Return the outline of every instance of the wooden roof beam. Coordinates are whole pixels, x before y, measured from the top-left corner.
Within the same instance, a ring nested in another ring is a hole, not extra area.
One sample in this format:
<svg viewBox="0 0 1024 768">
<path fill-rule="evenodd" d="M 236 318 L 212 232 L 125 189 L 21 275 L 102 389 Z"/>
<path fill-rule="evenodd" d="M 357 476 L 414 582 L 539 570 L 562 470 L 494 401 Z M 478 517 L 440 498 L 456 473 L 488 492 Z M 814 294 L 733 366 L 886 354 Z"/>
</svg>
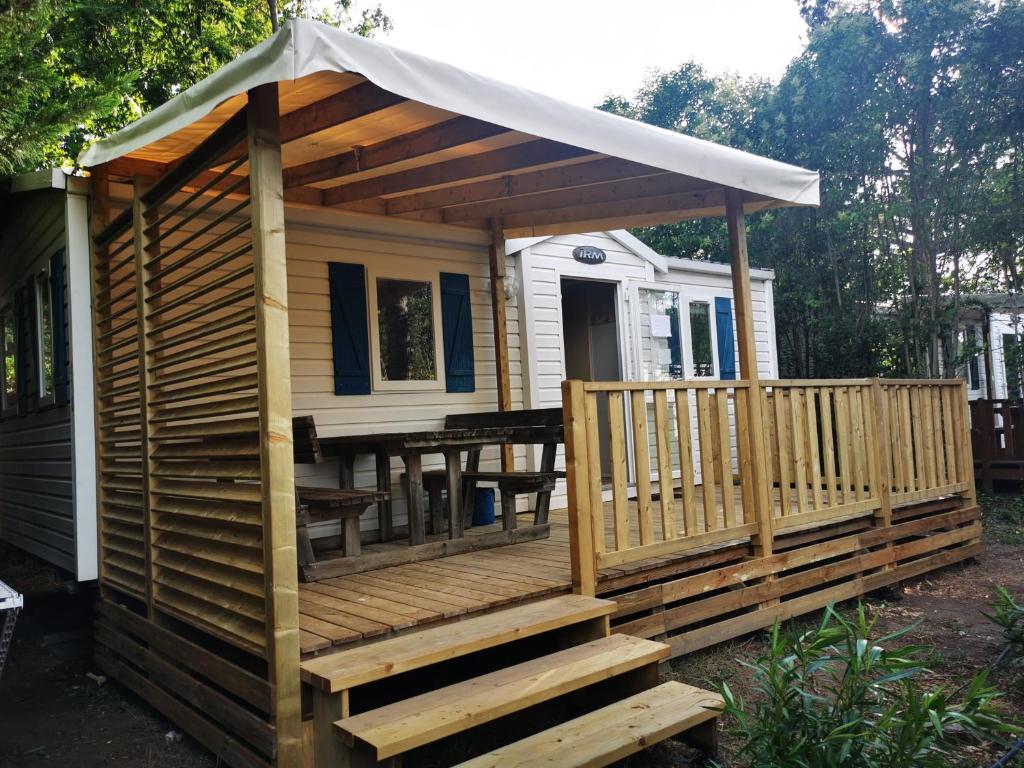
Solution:
<svg viewBox="0 0 1024 768">
<path fill-rule="evenodd" d="M 548 210 L 519 213 L 503 217 L 508 238 L 536 234 L 549 234 L 553 231 L 589 231 L 593 228 L 620 228 L 624 226 L 642 226 L 644 222 L 659 223 L 694 218 L 721 213 L 724 209 L 725 199 L 724 188 L 719 188 L 659 195 L 631 200 L 622 200 L 586 205 L 578 205 Z M 473 222 L 482 228 L 486 226 L 486 222 Z"/>
<path fill-rule="evenodd" d="M 363 82 L 283 115 L 280 119 L 282 145 L 339 125 L 364 117 L 408 101 L 407 99 L 385 90 L 368 81 Z M 224 157 L 227 162 L 242 156 L 249 150 L 245 142 L 241 142 Z"/>
<path fill-rule="evenodd" d="M 324 189 L 324 205 L 333 206 L 379 197 L 498 176 L 519 170 L 540 169 L 545 166 L 599 156 L 592 151 L 548 140 L 533 140 L 525 143 L 384 175 Z"/>
<path fill-rule="evenodd" d="M 598 160 L 538 171 L 528 172 L 386 199 L 386 210 L 389 215 L 396 215 L 500 199 L 619 180 L 655 175 L 666 173 L 662 169 L 616 158 L 603 158 Z"/>
<path fill-rule="evenodd" d="M 445 208 L 442 219 L 445 223 L 460 223 L 534 212 L 556 211 L 560 209 L 575 208 L 596 204 L 634 203 L 645 198 L 696 192 L 713 192 L 714 188 L 707 182 L 667 172 L 656 175 L 573 188 L 507 198 Z"/>
<path fill-rule="evenodd" d="M 107 164 L 111 176 L 129 179 L 137 175 L 158 179 L 162 177 L 177 165 L 126 157 L 114 159 Z M 296 187 L 285 191 L 284 198 L 288 202 L 316 205 L 323 205 L 323 191 L 313 187 Z M 182 185 L 180 189 L 193 189 L 203 186 L 217 175 L 216 171 L 208 170 L 200 173 Z M 230 187 L 243 177 L 237 174 L 225 175 L 210 187 L 210 194 Z M 248 186 L 244 185 L 236 191 L 240 194 L 248 194 Z"/>
<path fill-rule="evenodd" d="M 449 120 L 381 141 L 371 145 L 350 150 L 333 156 L 286 168 L 283 175 L 285 188 L 320 182 L 386 166 L 510 132 L 508 128 L 466 117 L 458 117 Z"/>
</svg>

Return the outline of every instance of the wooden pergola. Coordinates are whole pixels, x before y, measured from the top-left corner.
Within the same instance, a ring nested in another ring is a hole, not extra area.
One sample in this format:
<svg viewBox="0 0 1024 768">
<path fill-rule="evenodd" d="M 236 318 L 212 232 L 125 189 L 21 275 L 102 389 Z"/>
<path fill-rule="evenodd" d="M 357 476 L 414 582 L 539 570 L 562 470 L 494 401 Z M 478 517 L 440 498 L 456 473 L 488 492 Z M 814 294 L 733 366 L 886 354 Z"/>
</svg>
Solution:
<svg viewBox="0 0 1024 768">
<path fill-rule="evenodd" d="M 285 230 L 286 207 L 330 209 L 352 215 L 490 232 L 490 285 L 500 409 L 511 409 L 504 284 L 505 238 L 642 226 L 724 214 L 728 221 L 741 378 L 758 387 L 744 216 L 752 210 L 817 203 L 817 174 L 522 91 L 311 23 L 295 21 L 247 55 L 83 155 L 92 174 L 101 553 L 104 625 L 166 650 L 179 639 L 196 653 L 192 667 L 248 703 L 245 717 L 216 697 L 205 703 L 216 716 L 239 721 L 255 733 L 248 746 L 232 745 L 231 763 L 251 763 L 252 742 L 266 744 L 261 760 L 288 767 L 302 763 L 297 586 Z M 214 258 L 214 250 L 171 239 L 198 209 L 240 218 L 251 247 Z M 235 425 L 238 455 L 213 456 L 198 447 L 201 434 Z M 199 547 L 216 583 L 207 589 L 183 565 Z M 764 526 L 769 515 L 764 462 L 752 462 L 753 486 L 765 492 L 756 506 Z M 110 196 L 110 182 L 130 182 L 134 204 L 115 213 Z M 197 629 L 233 651 L 215 654 L 192 643 Z M 762 424 L 761 397 L 745 398 L 748 423 Z M 203 728 L 181 704 L 165 705 L 194 732 Z M 213 354 L 225 379 L 189 367 Z M 212 520 L 223 520 L 233 534 L 202 538 Z M 765 455 L 762 432 L 752 431 L 754 457 Z M 203 339 L 209 327 L 227 334 L 212 342 Z M 110 661 L 127 681 L 134 679 L 122 662 Z M 225 517 L 225 502 L 240 510 Z M 126 593 L 136 609 L 123 609 Z"/>
</svg>

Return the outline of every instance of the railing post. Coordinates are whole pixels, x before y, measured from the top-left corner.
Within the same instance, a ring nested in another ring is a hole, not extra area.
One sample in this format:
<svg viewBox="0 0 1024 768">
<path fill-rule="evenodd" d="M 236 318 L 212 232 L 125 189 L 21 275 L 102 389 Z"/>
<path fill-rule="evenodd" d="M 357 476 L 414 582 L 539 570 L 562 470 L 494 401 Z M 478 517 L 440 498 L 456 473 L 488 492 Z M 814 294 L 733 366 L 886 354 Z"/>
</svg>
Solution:
<svg viewBox="0 0 1024 768">
<path fill-rule="evenodd" d="M 732 281 L 737 329 L 737 337 L 741 378 L 749 382 L 749 394 L 746 400 L 747 427 L 750 437 L 754 514 L 758 529 L 754 542 L 754 554 L 763 558 L 773 553 L 773 511 L 767 469 L 770 459 L 766 448 L 762 414 L 764 409 L 765 393 L 761 386 L 757 364 L 749 267 L 744 217 L 743 194 L 740 190 L 726 189 L 726 215 L 728 227 Z"/>
<path fill-rule="evenodd" d="M 873 409 L 875 413 L 874 418 L 866 418 L 872 450 L 873 471 L 871 481 L 877 488 L 880 505 L 875 517 L 881 526 L 888 527 L 892 525 L 892 487 L 894 482 L 892 470 L 892 463 L 889 447 L 889 423 L 884 391 L 880 379 L 875 377 L 871 384 Z"/>
<path fill-rule="evenodd" d="M 975 506 L 977 502 L 977 495 L 971 434 L 971 421 L 966 381 L 962 380 L 958 388 L 958 397 L 960 401 L 961 415 L 959 420 L 961 427 L 960 441 L 963 448 L 963 481 L 968 485 L 964 495 L 964 500 L 967 506 Z"/>
<path fill-rule="evenodd" d="M 590 488 L 587 433 L 585 410 L 585 394 L 582 380 L 562 381 L 565 457 L 566 461 L 571 572 L 574 593 L 592 596 L 596 594 L 596 553 L 592 528 Z"/>
<path fill-rule="evenodd" d="M 873 491 L 877 493 L 880 507 L 875 511 L 875 523 L 877 527 L 888 528 L 892 527 L 892 497 L 893 475 L 892 460 L 889 448 L 889 422 L 884 393 L 880 379 L 876 377 L 871 380 L 872 408 L 875 413 L 874 418 L 865 418 L 868 439 L 870 443 L 870 479 Z M 894 557 L 883 566 L 883 570 L 893 570 L 896 566 Z M 895 553 L 892 541 L 886 541 L 885 548 L 891 556 Z"/>
</svg>

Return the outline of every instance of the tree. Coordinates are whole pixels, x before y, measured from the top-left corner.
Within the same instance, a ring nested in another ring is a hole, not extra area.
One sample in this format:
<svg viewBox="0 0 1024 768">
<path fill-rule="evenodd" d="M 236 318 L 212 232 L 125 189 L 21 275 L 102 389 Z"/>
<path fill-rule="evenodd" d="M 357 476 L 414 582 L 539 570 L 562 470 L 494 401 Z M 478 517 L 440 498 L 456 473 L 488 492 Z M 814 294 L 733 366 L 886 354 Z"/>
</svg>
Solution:
<svg viewBox="0 0 1024 768">
<path fill-rule="evenodd" d="M 267 0 L 136 0 L 132 2 L 100 0 L 0 0 L 0 166 L 0 174 L 11 174 L 47 165 L 70 165 L 86 142 L 110 134 L 197 82 L 272 34 Z M 378 7 L 366 10 L 355 19 L 351 14 L 352 0 L 342 0 L 333 5 L 296 0 L 287 0 L 278 7 L 283 18 L 312 17 L 366 36 L 390 29 L 391 19 Z"/>
<path fill-rule="evenodd" d="M 1020 164 L 1024 115 L 1024 15 L 1020 0 L 993 5 L 985 0 L 798 0 L 809 29 L 808 44 L 777 84 L 710 75 L 693 62 L 648 80 L 633 99 L 610 97 L 601 108 L 822 171 L 821 208 L 770 211 L 750 217 L 751 261 L 776 268 L 776 308 L 781 366 L 786 376 L 952 375 L 959 356 L 955 326 L 962 293 L 986 288 L 1020 290 L 1024 234 L 1024 192 Z M 637 230 L 637 235 L 664 254 L 726 260 L 727 250 L 721 222 L 703 221 Z"/>
</svg>

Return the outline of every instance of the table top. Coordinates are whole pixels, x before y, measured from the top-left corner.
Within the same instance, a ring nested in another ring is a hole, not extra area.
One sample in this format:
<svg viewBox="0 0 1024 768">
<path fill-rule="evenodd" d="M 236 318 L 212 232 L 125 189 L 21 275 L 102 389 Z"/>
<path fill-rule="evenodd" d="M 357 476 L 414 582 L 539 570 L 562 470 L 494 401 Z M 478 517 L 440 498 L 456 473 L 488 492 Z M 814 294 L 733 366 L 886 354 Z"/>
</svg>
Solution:
<svg viewBox="0 0 1024 768">
<path fill-rule="evenodd" d="M 432 451 L 442 452 L 447 449 L 466 450 L 470 448 L 513 443 L 537 443 L 562 442 L 562 427 L 536 426 L 520 426 L 516 427 L 487 427 L 431 430 L 395 433 L 383 433 L 327 437 L 320 437 L 319 441 L 324 455 L 329 456 L 348 454 L 373 453 L 379 451 L 394 453 L 405 451 L 425 452 Z"/>
</svg>

